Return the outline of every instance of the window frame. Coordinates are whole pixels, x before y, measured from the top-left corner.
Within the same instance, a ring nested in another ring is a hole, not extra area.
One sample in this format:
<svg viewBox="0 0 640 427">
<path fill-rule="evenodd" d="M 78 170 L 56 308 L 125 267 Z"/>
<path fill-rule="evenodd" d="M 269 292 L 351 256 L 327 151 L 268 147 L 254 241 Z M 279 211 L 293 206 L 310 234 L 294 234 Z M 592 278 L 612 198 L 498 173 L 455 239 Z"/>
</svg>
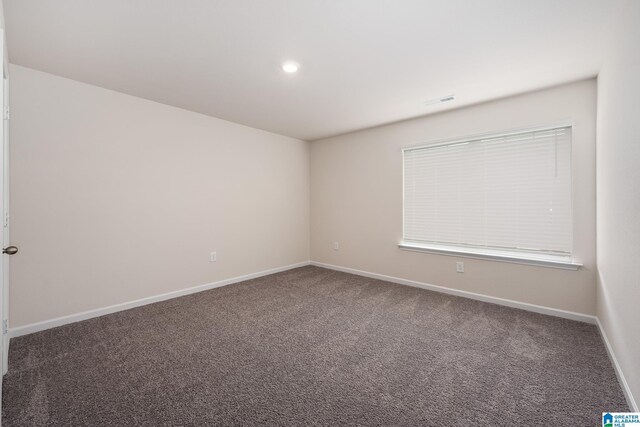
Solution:
<svg viewBox="0 0 640 427">
<path fill-rule="evenodd" d="M 470 135 L 463 137 L 451 139 L 442 139 L 420 144 L 403 147 L 401 151 L 402 161 L 402 239 L 397 247 L 402 250 L 476 259 L 484 259 L 494 261 L 573 270 L 577 270 L 583 265 L 574 258 L 576 249 L 572 243 L 571 255 L 561 255 L 527 252 L 486 247 L 481 247 L 431 242 L 425 242 L 405 241 L 405 203 L 406 191 L 405 180 L 406 176 L 405 169 L 405 152 L 422 148 L 431 148 L 439 146 L 476 141 L 480 139 L 497 138 L 522 133 L 544 131 L 564 127 L 571 127 L 571 160 L 570 165 L 571 187 L 571 235 L 575 236 L 574 229 L 573 164 L 574 122 L 564 121 L 542 126 L 534 126 L 501 131 Z"/>
</svg>

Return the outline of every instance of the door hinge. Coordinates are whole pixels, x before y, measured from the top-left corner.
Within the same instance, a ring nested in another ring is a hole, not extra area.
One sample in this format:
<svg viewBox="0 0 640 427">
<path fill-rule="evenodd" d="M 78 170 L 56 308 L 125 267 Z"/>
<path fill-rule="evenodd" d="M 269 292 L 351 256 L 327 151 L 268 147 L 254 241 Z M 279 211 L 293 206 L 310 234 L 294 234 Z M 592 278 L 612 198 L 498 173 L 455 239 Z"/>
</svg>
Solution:
<svg viewBox="0 0 640 427">
<path fill-rule="evenodd" d="M 5 106 L 4 115 L 4 120 L 10 120 L 10 106 L 6 105 L 8 106 Z"/>
<path fill-rule="evenodd" d="M 4 319 L 6 320 L 3 320 L 3 326 L 2 331 L 3 329 L 3 335 L 7 334 L 8 332 L 8 320 Z"/>
</svg>

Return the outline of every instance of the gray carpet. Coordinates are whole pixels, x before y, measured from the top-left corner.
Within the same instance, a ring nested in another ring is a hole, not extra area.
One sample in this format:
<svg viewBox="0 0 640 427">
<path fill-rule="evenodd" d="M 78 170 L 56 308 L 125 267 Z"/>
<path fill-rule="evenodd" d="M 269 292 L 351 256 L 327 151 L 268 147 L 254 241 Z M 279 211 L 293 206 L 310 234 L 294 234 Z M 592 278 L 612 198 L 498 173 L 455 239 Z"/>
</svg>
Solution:
<svg viewBox="0 0 640 427">
<path fill-rule="evenodd" d="M 4 382 L 2 422 L 4 426 L 44 425 L 101 426 L 140 425 L 276 425 L 477 426 L 599 425 L 602 411 L 624 411 L 628 409 L 600 337 L 595 326 L 312 267 L 305 267 L 50 330 L 11 340 L 9 371 Z"/>
</svg>

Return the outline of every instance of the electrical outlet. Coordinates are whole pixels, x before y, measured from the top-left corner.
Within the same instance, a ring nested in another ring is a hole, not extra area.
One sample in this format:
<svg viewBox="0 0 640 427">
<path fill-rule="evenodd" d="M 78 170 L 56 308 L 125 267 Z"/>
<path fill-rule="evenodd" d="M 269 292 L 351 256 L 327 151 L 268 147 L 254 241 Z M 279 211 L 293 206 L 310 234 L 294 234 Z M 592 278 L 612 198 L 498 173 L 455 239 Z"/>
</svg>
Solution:
<svg viewBox="0 0 640 427">
<path fill-rule="evenodd" d="M 334 242 L 334 250 L 337 251 L 338 251 L 340 247 L 339 242 Z"/>
<path fill-rule="evenodd" d="M 464 263 L 462 262 L 456 262 L 456 272 L 460 273 L 464 273 Z"/>
<path fill-rule="evenodd" d="M 217 262 L 217 252 L 211 252 L 210 255 L 210 262 Z"/>
</svg>

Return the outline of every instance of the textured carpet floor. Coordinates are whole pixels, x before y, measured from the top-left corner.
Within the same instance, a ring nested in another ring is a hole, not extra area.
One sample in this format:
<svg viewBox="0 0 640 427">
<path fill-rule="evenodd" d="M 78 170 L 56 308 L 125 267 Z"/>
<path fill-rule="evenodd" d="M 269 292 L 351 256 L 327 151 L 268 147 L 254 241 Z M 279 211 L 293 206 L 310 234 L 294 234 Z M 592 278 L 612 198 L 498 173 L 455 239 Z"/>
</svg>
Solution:
<svg viewBox="0 0 640 427">
<path fill-rule="evenodd" d="M 115 426 L 126 425 L 315 425 L 540 426 L 599 425 L 602 411 L 624 411 L 628 409 L 600 337 L 595 326 L 384 282 L 314 267 L 302 268 L 12 339 L 9 370 L 4 382 L 2 422 L 4 426 L 31 425 Z"/>
</svg>

